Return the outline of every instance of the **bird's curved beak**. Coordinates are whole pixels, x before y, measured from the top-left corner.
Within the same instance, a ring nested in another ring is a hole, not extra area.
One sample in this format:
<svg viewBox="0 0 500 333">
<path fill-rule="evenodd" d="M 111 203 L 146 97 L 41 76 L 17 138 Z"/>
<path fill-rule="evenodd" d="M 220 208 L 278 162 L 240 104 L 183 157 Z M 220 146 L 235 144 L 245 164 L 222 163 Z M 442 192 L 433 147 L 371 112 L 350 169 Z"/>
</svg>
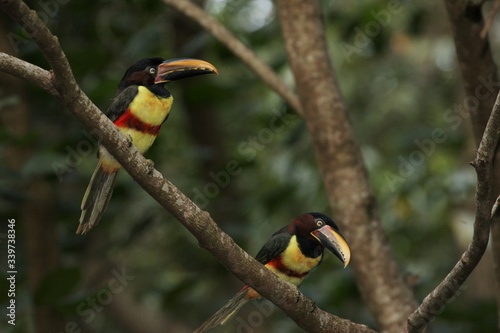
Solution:
<svg viewBox="0 0 500 333">
<path fill-rule="evenodd" d="M 205 61 L 196 59 L 189 59 L 175 59 L 167 60 L 162 63 L 158 66 L 158 71 L 155 80 L 154 84 L 164 83 L 198 75 L 209 74 L 213 73 L 218 74 L 218 71 L 215 66 Z"/>
<path fill-rule="evenodd" d="M 340 233 L 336 231 L 328 225 L 326 225 L 314 231 L 310 234 L 314 237 L 326 248 L 330 250 L 333 254 L 339 258 L 344 265 L 344 268 L 349 264 L 351 256 L 350 248 L 345 239 Z"/>
</svg>

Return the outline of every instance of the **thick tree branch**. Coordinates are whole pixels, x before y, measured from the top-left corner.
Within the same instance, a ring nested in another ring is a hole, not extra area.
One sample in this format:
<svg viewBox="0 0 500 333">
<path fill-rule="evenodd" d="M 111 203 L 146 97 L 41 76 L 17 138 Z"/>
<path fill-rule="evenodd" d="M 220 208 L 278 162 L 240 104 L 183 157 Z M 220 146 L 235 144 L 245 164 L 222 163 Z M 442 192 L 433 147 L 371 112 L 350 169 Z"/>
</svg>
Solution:
<svg viewBox="0 0 500 333">
<path fill-rule="evenodd" d="M 491 116 L 488 122 L 475 159 L 471 163 L 476 169 L 478 180 L 476 191 L 476 216 L 474 224 L 474 231 L 472 240 L 469 246 L 455 266 L 446 277 L 424 300 L 414 313 L 409 317 L 406 332 L 411 333 L 421 332 L 432 319 L 442 310 L 449 299 L 453 297 L 479 262 L 483 255 L 488 243 L 490 229 L 491 213 L 493 202 L 492 198 L 493 188 L 493 159 L 500 135 L 500 94 L 498 94 Z"/>
<path fill-rule="evenodd" d="M 210 16 L 203 10 L 188 0 L 162 0 L 167 4 L 174 8 L 181 13 L 188 17 L 201 26 L 223 44 L 255 73 L 272 89 L 277 93 L 300 115 L 302 115 L 302 108 L 299 100 L 296 94 L 288 88 L 285 84 L 275 73 L 271 68 L 257 57 L 253 51 L 246 46 L 237 38 L 224 26 Z"/>
<path fill-rule="evenodd" d="M 202 211 L 186 196 L 156 170 L 147 173 L 150 165 L 134 146 L 129 147 L 128 140 L 96 106 L 92 103 L 75 82 L 66 58 L 57 41 L 46 28 L 41 20 L 21 1 L 9 0 L 0 0 L 0 9 L 4 10 L 28 31 L 38 31 L 31 36 L 41 49 L 48 61 L 53 66 L 54 76 L 51 83 L 58 92 L 58 98 L 85 126 L 99 137 L 101 142 L 115 157 L 140 186 L 144 188 L 151 196 L 182 223 L 197 239 L 201 247 L 205 248 L 239 279 L 251 286 L 282 309 L 300 326 L 310 332 L 373 332 L 368 327 L 345 320 L 325 312 L 316 307 L 313 301 L 299 293 L 293 285 L 283 281 L 265 268 L 237 245 L 231 238 L 220 229 L 207 212 Z M 22 20 L 29 16 L 30 20 Z"/>
<path fill-rule="evenodd" d="M 286 45 L 288 57 L 293 71 L 300 99 L 304 109 L 304 118 L 313 142 L 317 160 L 321 171 L 331 207 L 337 220 L 350 243 L 353 255 L 351 267 L 353 267 L 360 291 L 381 330 L 385 332 L 400 332 L 405 325 L 408 315 L 418 306 L 409 287 L 404 281 L 398 266 L 393 256 L 379 219 L 375 199 L 370 186 L 363 160 L 345 109 L 328 53 L 320 6 L 320 1 L 286 0 L 277 0 L 279 17 Z"/>
</svg>

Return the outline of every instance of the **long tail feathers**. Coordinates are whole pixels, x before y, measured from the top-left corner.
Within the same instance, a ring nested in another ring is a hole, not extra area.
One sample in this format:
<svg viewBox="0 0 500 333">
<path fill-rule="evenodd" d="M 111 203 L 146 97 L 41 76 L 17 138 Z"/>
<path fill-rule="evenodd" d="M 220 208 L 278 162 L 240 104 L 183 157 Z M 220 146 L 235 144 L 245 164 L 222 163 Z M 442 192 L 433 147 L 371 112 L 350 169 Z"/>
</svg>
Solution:
<svg viewBox="0 0 500 333">
<path fill-rule="evenodd" d="M 202 333 L 206 331 L 219 325 L 223 325 L 231 319 L 238 312 L 241 307 L 247 303 L 250 299 L 246 297 L 249 290 L 249 288 L 244 288 L 230 300 L 213 315 L 204 322 L 201 326 L 196 329 L 193 333 Z"/>
<path fill-rule="evenodd" d="M 95 170 L 88 186 L 81 205 L 82 212 L 76 233 L 84 235 L 99 222 L 107 206 L 112 195 L 115 179 L 116 179 L 117 171 L 110 173 L 105 172 L 101 167 L 101 163 L 99 163 Z"/>
</svg>

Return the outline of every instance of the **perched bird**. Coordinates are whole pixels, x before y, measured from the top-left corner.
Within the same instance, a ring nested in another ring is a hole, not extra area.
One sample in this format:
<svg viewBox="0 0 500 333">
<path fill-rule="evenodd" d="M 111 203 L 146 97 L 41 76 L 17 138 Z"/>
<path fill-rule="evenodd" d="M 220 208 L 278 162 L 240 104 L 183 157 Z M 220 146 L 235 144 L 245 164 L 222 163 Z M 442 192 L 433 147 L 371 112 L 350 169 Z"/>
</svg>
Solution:
<svg viewBox="0 0 500 333">
<path fill-rule="evenodd" d="M 126 71 L 118 86 L 117 95 L 108 110 L 107 115 L 120 130 L 124 134 L 129 137 L 141 154 L 145 153 L 153 143 L 163 123 L 168 117 L 173 101 L 171 94 L 165 87 L 165 83 L 202 74 L 218 73 L 216 68 L 211 64 L 205 61 L 194 59 L 177 59 L 167 60 L 160 58 L 146 58 L 135 63 Z M 98 149 L 99 162 L 86 191 L 81 206 L 82 212 L 76 234 L 85 234 L 100 221 L 111 197 L 117 173 L 121 166 L 107 150 L 101 144 Z"/>
<path fill-rule="evenodd" d="M 323 214 L 314 212 L 304 214 L 297 217 L 288 225 L 274 233 L 257 254 L 256 259 L 280 278 L 297 286 L 302 282 L 309 272 L 322 262 L 324 248 L 330 250 L 346 267 L 350 260 L 350 249 L 345 239 L 341 234 L 338 227 L 331 218 Z M 245 285 L 238 293 L 213 315 L 202 324 L 194 333 L 201 333 L 219 325 L 223 325 L 231 319 L 244 304 L 251 300 L 259 299 L 260 295 L 253 289 Z"/>
</svg>

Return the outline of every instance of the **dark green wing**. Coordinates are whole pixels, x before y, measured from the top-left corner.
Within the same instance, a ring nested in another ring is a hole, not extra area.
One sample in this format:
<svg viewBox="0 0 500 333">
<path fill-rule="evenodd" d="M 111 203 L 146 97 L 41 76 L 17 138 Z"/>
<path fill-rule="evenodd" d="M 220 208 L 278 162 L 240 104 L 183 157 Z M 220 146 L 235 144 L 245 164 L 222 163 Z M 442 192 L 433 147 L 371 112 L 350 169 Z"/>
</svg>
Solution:
<svg viewBox="0 0 500 333">
<path fill-rule="evenodd" d="M 120 92 L 115 98 L 110 106 L 107 111 L 106 114 L 110 120 L 114 122 L 117 119 L 126 111 L 132 101 L 138 93 L 138 86 L 134 85 L 128 87 Z"/>
<path fill-rule="evenodd" d="M 288 231 L 288 226 L 286 226 L 274 233 L 267 241 L 261 249 L 256 256 L 256 260 L 263 264 L 265 264 L 275 258 L 285 250 L 291 238 L 291 234 Z"/>
</svg>

